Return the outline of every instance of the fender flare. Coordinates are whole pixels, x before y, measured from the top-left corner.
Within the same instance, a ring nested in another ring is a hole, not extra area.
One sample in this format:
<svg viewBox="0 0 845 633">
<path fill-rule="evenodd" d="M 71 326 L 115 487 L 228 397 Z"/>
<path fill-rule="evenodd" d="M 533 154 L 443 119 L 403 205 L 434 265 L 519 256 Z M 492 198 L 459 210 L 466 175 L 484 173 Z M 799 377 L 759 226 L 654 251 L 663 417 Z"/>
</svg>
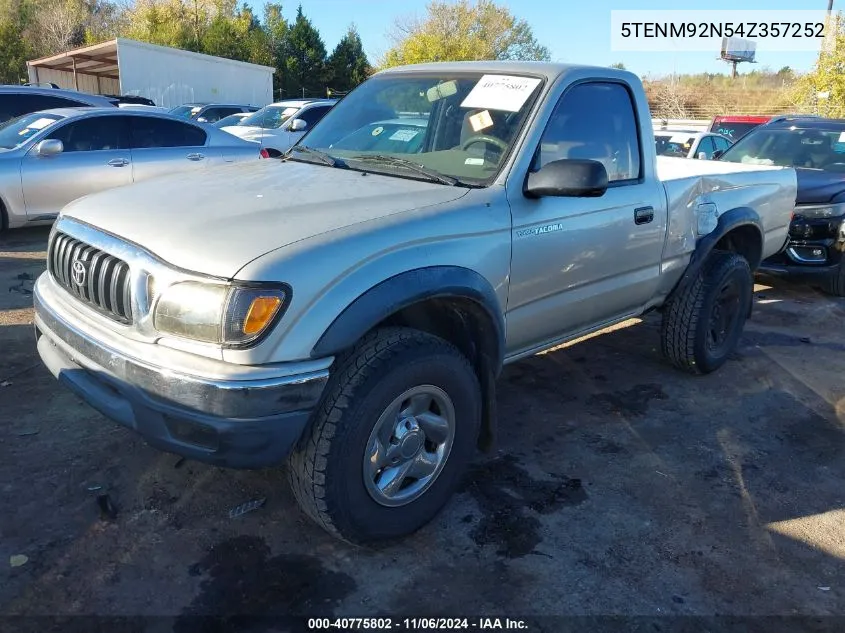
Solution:
<svg viewBox="0 0 845 633">
<path fill-rule="evenodd" d="M 759 215 L 755 210 L 749 207 L 737 207 L 719 215 L 716 228 L 711 232 L 699 239 L 686 270 L 670 294 L 670 298 L 683 292 L 697 277 L 708 257 L 720 240 L 731 231 L 743 226 L 750 226 L 755 228 L 758 232 L 762 243 L 764 233 Z M 755 258 L 759 261 L 748 261 L 753 272 L 760 264 L 759 258 Z"/>
<path fill-rule="evenodd" d="M 390 315 L 421 301 L 432 299 L 460 298 L 472 301 L 485 313 L 494 330 L 491 337 L 496 349 L 485 350 L 495 365 L 497 374 L 504 360 L 504 316 L 494 289 L 486 279 L 473 270 L 456 266 L 433 266 L 407 271 L 382 281 L 359 296 L 340 313 L 326 330 L 312 349 L 311 356 L 317 358 L 333 355 L 351 347 L 367 332 Z"/>
</svg>

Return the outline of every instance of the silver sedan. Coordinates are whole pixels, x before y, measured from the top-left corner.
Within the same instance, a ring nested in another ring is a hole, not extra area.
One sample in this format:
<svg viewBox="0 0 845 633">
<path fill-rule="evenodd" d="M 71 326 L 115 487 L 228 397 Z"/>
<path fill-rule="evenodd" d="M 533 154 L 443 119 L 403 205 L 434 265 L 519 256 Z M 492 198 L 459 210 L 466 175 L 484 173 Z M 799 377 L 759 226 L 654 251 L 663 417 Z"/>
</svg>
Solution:
<svg viewBox="0 0 845 633">
<path fill-rule="evenodd" d="M 215 165 L 259 159 L 259 144 L 243 140 L 215 128 L 177 119 L 167 114 L 116 108 L 73 108 L 47 110 L 25 115 L 0 125 L 0 229 L 51 223 L 68 202 L 88 194 L 175 172 L 203 170 Z"/>
</svg>

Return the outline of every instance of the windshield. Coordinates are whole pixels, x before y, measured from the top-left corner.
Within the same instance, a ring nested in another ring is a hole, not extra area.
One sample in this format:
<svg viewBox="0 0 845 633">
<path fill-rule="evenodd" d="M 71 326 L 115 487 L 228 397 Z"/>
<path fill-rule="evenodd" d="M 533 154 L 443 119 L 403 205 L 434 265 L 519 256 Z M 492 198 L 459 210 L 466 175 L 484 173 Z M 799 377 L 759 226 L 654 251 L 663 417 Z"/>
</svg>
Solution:
<svg viewBox="0 0 845 633">
<path fill-rule="evenodd" d="M 818 128 L 806 129 L 797 127 L 774 129 L 763 127 L 750 133 L 730 148 L 721 156 L 720 160 L 739 163 L 798 167 L 837 171 L 845 171 L 845 128 L 837 129 L 822 129 Z"/>
<path fill-rule="evenodd" d="M 245 118 L 243 114 L 232 114 L 221 119 L 212 125 L 216 127 L 221 128 L 223 127 L 240 125 L 243 119 Z"/>
<path fill-rule="evenodd" d="M 664 135 L 655 136 L 656 151 L 657 155 L 676 157 L 687 157 L 690 150 L 695 140 L 694 136 L 682 134 L 668 136 Z"/>
<path fill-rule="evenodd" d="M 0 125 L 0 148 L 7 150 L 16 148 L 22 145 L 33 136 L 42 130 L 62 119 L 63 117 L 53 114 L 36 112 L 24 115 L 15 119 L 4 122 Z"/>
<path fill-rule="evenodd" d="M 201 106 L 191 105 L 182 105 L 174 108 L 169 111 L 169 114 L 179 117 L 187 119 L 191 118 L 195 114 L 201 110 Z"/>
<path fill-rule="evenodd" d="M 259 127 L 265 129 L 278 129 L 289 119 L 301 109 L 300 107 L 289 107 L 283 106 L 271 105 L 263 108 L 240 121 L 242 125 L 247 126 Z"/>
<path fill-rule="evenodd" d="M 710 131 L 723 135 L 735 142 L 752 130 L 761 125 L 761 123 L 747 122 L 717 122 L 712 127 Z"/>
<path fill-rule="evenodd" d="M 539 93 L 541 78 L 473 73 L 403 73 L 386 73 L 369 79 L 338 103 L 301 141 L 301 145 L 319 150 L 353 168 L 404 177 L 433 179 L 437 175 L 475 186 L 489 184 L 499 171 Z M 312 160 L 306 152 L 293 154 L 297 160 Z"/>
</svg>

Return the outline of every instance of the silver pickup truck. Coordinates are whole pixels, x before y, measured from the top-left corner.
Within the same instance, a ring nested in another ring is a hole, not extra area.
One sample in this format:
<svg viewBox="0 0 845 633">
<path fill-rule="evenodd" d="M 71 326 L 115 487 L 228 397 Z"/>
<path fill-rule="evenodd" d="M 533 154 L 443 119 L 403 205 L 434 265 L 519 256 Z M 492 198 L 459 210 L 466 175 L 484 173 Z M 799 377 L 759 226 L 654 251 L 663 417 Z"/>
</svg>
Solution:
<svg viewBox="0 0 845 633">
<path fill-rule="evenodd" d="M 473 62 L 411 66 L 377 73 L 346 97 L 283 158 L 163 178 L 83 198 L 65 207 L 49 238 L 48 269 L 35 284 L 35 323 L 39 356 L 55 376 L 101 413 L 141 434 L 154 447 L 213 464 L 245 469 L 287 463 L 290 482 L 301 507 L 321 526 L 347 541 L 360 543 L 405 535 L 427 523 L 448 500 L 476 449 L 492 445 L 496 426 L 496 379 L 503 365 L 651 310 L 662 311 L 662 349 L 670 362 L 693 373 L 709 373 L 722 365 L 735 347 L 752 306 L 753 269 L 784 246 L 797 190 L 794 170 L 679 159 L 656 160 L 650 113 L 639 78 L 615 69 L 536 63 Z"/>
</svg>

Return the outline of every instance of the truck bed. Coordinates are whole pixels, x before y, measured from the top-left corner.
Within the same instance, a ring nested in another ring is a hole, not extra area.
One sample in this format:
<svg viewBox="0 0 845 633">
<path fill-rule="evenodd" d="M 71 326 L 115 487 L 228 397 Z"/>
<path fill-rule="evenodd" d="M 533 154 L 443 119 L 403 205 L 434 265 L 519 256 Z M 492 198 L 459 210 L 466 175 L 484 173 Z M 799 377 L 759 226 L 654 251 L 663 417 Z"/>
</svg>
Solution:
<svg viewBox="0 0 845 633">
<path fill-rule="evenodd" d="M 763 258 L 776 253 L 784 246 L 795 202 L 797 190 L 796 171 L 788 168 L 680 158 L 657 157 L 657 173 L 664 186 L 667 198 L 669 223 L 665 259 L 683 258 L 694 250 L 697 236 L 693 223 L 695 214 L 690 214 L 688 209 L 696 209 L 701 203 L 714 203 L 718 214 L 740 207 L 747 207 L 759 213 L 764 237 Z"/>
</svg>

